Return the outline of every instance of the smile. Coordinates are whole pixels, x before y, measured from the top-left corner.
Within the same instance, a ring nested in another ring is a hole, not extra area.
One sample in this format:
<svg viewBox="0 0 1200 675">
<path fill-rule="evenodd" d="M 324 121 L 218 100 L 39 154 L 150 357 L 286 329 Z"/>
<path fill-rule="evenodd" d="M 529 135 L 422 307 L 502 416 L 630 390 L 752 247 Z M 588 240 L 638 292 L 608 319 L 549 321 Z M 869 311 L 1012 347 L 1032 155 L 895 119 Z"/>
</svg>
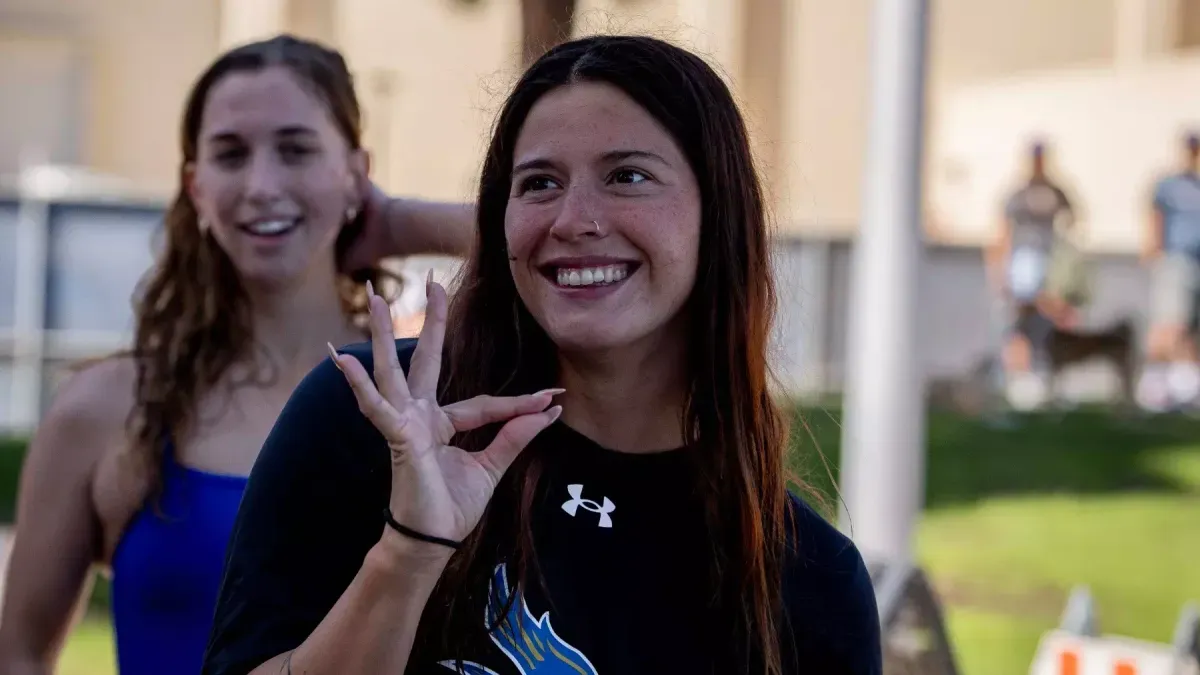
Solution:
<svg viewBox="0 0 1200 675">
<path fill-rule="evenodd" d="M 625 279 L 631 271 L 629 263 L 619 263 L 610 265 L 587 267 L 559 267 L 554 269 L 553 278 L 557 285 L 565 287 L 579 287 L 608 285 L 617 283 Z"/>
<path fill-rule="evenodd" d="M 238 225 L 239 230 L 248 234 L 260 237 L 279 237 L 287 234 L 297 228 L 300 222 L 300 218 L 293 218 L 287 219 L 278 218 L 274 219 L 258 220 L 251 223 Z"/>
</svg>

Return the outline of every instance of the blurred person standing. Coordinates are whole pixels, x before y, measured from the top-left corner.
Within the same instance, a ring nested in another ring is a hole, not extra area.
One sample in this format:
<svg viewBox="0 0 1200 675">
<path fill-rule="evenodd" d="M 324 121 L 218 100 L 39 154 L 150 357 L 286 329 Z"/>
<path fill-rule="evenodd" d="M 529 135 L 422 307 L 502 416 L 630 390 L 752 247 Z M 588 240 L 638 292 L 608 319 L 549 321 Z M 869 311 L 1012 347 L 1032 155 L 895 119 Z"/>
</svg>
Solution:
<svg viewBox="0 0 1200 675">
<path fill-rule="evenodd" d="M 1008 398 L 1018 408 L 1035 407 L 1045 396 L 1045 345 L 1055 326 L 1067 327 L 1076 323 L 1079 306 L 1086 300 L 1086 286 L 1082 272 L 1082 259 L 1068 235 L 1075 226 L 1075 208 L 1065 192 L 1046 172 L 1046 144 L 1037 141 L 1030 147 L 1028 177 L 1004 204 L 1004 217 L 998 236 L 987 252 L 987 265 L 990 284 L 1002 302 L 1006 326 L 1002 360 Z"/>
<path fill-rule="evenodd" d="M 1200 172 L 1200 132 L 1191 132 L 1184 139 L 1183 165 L 1180 170 L 1159 180 L 1155 186 L 1142 261 L 1151 268 L 1150 327 L 1147 344 L 1147 361 L 1138 390 L 1138 400 L 1144 408 L 1157 411 L 1194 406 L 1200 396 L 1200 367 L 1197 356 L 1197 331 L 1200 318 Z"/>
<path fill-rule="evenodd" d="M 10 675 L 50 674 L 95 565 L 110 567 L 117 659 L 121 675 L 193 675 L 200 671 L 233 521 L 257 454 L 294 387 L 326 355 L 324 343 L 345 344 L 363 340 L 369 287 L 380 288 L 379 258 L 412 253 L 465 253 L 474 235 L 471 208 L 390 199 L 368 181 L 368 157 L 361 145 L 361 113 L 347 66 L 340 54 L 311 42 L 282 36 L 225 52 L 201 75 L 187 101 L 182 127 L 181 185 L 165 219 L 165 247 L 135 301 L 136 328 L 133 350 L 84 367 L 62 387 L 35 437 L 22 475 L 15 540 L 0 627 L 0 672 Z"/>
</svg>

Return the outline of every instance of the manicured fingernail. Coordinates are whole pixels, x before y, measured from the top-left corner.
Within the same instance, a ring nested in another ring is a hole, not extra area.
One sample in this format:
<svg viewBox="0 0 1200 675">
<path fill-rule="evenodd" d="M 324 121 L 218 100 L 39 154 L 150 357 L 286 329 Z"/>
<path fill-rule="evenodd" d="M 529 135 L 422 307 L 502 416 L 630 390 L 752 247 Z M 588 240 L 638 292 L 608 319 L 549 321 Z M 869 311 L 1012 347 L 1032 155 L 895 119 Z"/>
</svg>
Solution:
<svg viewBox="0 0 1200 675">
<path fill-rule="evenodd" d="M 557 405 L 548 409 L 547 412 L 550 417 L 550 421 L 553 422 L 557 420 L 561 414 L 563 410 L 562 406 Z"/>
<path fill-rule="evenodd" d="M 430 295 L 432 287 L 433 279 L 433 270 L 434 269 L 430 268 L 427 273 L 426 286 L 426 292 L 427 300 Z"/>
<path fill-rule="evenodd" d="M 327 342 L 327 346 L 329 350 L 331 359 L 336 366 L 341 370 L 342 370 L 338 357 L 338 353 L 332 344 L 333 343 Z"/>
<path fill-rule="evenodd" d="M 548 395 L 553 396 L 561 394 L 567 390 L 560 388 L 547 388 L 549 389 L 544 389 L 533 394 L 533 396 L 537 396 Z"/>
<path fill-rule="evenodd" d="M 366 280 L 366 289 L 368 297 L 369 298 L 373 297 L 375 294 L 371 280 Z"/>
</svg>

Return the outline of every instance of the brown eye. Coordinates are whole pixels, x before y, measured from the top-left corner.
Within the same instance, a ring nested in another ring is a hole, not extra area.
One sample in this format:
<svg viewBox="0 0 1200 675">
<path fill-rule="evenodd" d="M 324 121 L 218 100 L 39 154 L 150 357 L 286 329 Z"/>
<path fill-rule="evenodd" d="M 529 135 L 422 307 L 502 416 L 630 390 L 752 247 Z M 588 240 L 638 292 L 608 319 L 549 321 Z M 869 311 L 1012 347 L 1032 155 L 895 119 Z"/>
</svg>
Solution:
<svg viewBox="0 0 1200 675">
<path fill-rule="evenodd" d="M 535 176 L 524 179 L 520 184 L 520 193 L 543 191 L 557 187 L 557 183 L 552 179 L 546 176 Z"/>
<path fill-rule="evenodd" d="M 612 173 L 612 182 L 623 184 L 636 184 L 650 180 L 649 176 L 640 170 L 632 169 L 620 169 Z"/>
</svg>

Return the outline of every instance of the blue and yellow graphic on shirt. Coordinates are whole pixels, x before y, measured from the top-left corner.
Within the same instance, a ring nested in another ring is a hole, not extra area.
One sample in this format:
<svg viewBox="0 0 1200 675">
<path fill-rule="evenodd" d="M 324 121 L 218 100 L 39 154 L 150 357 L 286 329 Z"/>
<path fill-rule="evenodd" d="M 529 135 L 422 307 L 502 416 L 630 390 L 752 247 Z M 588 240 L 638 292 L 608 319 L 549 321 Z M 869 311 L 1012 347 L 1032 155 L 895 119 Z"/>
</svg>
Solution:
<svg viewBox="0 0 1200 675">
<path fill-rule="evenodd" d="M 513 593 L 507 581 L 506 568 L 502 563 L 494 571 L 485 616 L 486 626 L 499 625 L 498 629 L 489 633 L 493 642 L 508 658 L 521 675 L 598 675 L 594 666 L 581 652 L 558 636 L 551 625 L 548 611 L 536 619 L 530 611 L 523 596 L 519 595 L 510 603 Z M 467 675 L 499 675 L 494 671 L 477 663 L 463 662 L 463 672 Z M 455 661 L 443 661 L 439 664 L 453 670 L 458 670 Z M 510 607 L 501 622 L 497 621 L 505 606 Z"/>
</svg>

